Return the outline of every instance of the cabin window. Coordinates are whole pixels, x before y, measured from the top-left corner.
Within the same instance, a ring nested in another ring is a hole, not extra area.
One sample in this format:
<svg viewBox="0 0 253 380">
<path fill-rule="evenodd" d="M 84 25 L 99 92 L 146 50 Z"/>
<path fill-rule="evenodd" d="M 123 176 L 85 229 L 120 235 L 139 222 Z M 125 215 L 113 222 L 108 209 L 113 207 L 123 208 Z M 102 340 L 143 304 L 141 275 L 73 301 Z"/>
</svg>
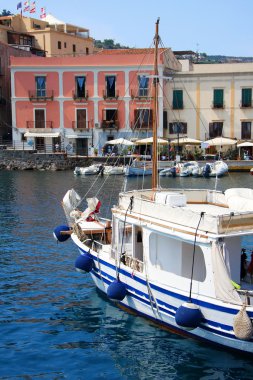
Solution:
<svg viewBox="0 0 253 380">
<path fill-rule="evenodd" d="M 224 94 L 224 90 L 222 89 L 214 89 L 213 94 L 213 108 L 223 108 L 224 106 L 224 98 L 223 100 Z"/>
<path fill-rule="evenodd" d="M 243 121 L 245 122 L 241 122 L 241 138 L 244 139 L 251 139 L 251 122 L 249 121 Z"/>
<path fill-rule="evenodd" d="M 218 137 L 222 136 L 223 126 L 223 122 L 214 122 L 209 124 L 209 137 L 212 138 Z"/>
<path fill-rule="evenodd" d="M 163 236 L 153 233 L 150 236 L 150 260 L 151 264 L 159 270 L 164 272 L 168 272 L 172 274 L 177 275 L 182 278 L 191 279 L 191 273 L 193 253 L 193 244 L 186 243 L 166 236 Z M 206 269 L 204 257 L 203 253 L 200 247 L 196 245 L 195 251 L 195 255 L 193 277 L 194 281 L 204 282 L 206 275 Z"/>
<path fill-rule="evenodd" d="M 243 88 L 242 91 L 242 95 L 241 106 L 244 107 L 252 107 L 252 89 L 250 88 Z"/>
<path fill-rule="evenodd" d="M 148 96 L 149 84 L 149 78 L 144 75 L 140 76 L 138 76 L 139 87 L 139 91 L 138 95 L 141 97 L 146 97 Z"/>
<path fill-rule="evenodd" d="M 183 109 L 183 90 L 173 90 L 173 109 Z"/>
<path fill-rule="evenodd" d="M 73 43 L 72 48 L 73 53 L 77 52 L 76 51 L 76 45 L 74 44 Z"/>
<path fill-rule="evenodd" d="M 67 44 L 68 43 L 64 42 L 64 48 L 67 48 Z"/>
<path fill-rule="evenodd" d="M 89 48 L 86 47 L 86 55 L 89 55 Z"/>
<path fill-rule="evenodd" d="M 58 49 L 61 49 L 61 41 L 58 41 Z"/>
</svg>

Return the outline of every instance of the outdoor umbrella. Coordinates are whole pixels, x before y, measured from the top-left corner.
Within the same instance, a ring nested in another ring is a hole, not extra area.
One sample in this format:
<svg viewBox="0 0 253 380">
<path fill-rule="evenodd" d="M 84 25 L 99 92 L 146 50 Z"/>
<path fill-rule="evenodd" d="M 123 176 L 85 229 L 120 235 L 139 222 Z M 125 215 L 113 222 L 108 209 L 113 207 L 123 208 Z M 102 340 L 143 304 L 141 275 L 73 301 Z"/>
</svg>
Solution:
<svg viewBox="0 0 253 380">
<path fill-rule="evenodd" d="M 106 144 L 115 145 L 124 145 L 129 146 L 136 145 L 131 141 L 127 140 L 123 138 L 117 138 L 119 139 L 110 140 L 106 142 Z"/>
<path fill-rule="evenodd" d="M 233 145 L 237 143 L 237 140 L 224 137 L 220 136 L 206 141 L 204 143 L 209 145 L 210 146 L 220 146 Z"/>
<path fill-rule="evenodd" d="M 181 137 L 183 138 L 175 139 L 170 141 L 170 144 L 175 145 L 200 145 L 202 141 L 196 139 L 185 137 Z"/>
<path fill-rule="evenodd" d="M 135 141 L 135 145 L 149 145 L 153 144 L 153 137 L 149 137 L 149 138 L 142 139 Z M 158 138 L 157 141 L 158 144 L 161 145 L 167 145 L 169 144 L 168 141 L 160 138 Z"/>
<path fill-rule="evenodd" d="M 251 142 L 246 141 L 246 142 L 241 143 L 237 145 L 238 148 L 245 147 L 252 147 L 253 145 L 253 143 Z"/>
</svg>

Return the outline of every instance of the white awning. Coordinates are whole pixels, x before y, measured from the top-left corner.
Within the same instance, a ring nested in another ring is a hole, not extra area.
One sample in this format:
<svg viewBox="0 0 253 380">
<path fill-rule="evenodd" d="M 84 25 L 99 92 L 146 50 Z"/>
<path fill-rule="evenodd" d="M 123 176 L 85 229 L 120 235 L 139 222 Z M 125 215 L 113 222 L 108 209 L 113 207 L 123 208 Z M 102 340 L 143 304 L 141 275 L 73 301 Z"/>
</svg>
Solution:
<svg viewBox="0 0 253 380">
<path fill-rule="evenodd" d="M 24 135 L 24 137 L 47 137 L 52 138 L 61 136 L 60 135 L 60 133 L 38 133 L 26 132 Z"/>
<path fill-rule="evenodd" d="M 81 136 L 75 135 L 67 135 L 64 137 L 69 138 L 75 139 L 82 138 L 89 138 L 92 136 L 90 135 L 79 135 Z"/>
</svg>

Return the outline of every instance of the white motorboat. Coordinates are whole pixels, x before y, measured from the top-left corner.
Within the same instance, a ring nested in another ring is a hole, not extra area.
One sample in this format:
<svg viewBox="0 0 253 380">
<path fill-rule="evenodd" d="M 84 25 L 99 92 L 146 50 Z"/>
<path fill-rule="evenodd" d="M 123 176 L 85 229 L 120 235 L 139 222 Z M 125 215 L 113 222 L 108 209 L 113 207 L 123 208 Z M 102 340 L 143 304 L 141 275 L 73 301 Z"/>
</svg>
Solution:
<svg viewBox="0 0 253 380">
<path fill-rule="evenodd" d="M 96 287 L 108 297 L 126 309 L 147 317 L 174 332 L 226 348 L 253 355 L 253 285 L 247 276 L 241 276 L 241 259 L 242 237 L 247 236 L 253 237 L 253 189 L 229 189 L 224 193 L 216 190 L 204 189 L 161 189 L 158 183 L 156 153 L 158 84 L 155 79 L 153 96 L 154 118 L 153 133 L 152 188 L 119 193 L 118 203 L 112 208 L 112 219 L 106 220 L 99 216 L 100 202 L 96 197 L 87 199 L 87 207 L 83 213 L 80 209 L 81 197 L 72 189 L 67 192 L 62 201 L 68 225 L 60 225 L 54 229 L 54 235 L 58 241 L 63 242 L 71 237 L 80 254 L 77 258 L 75 264 L 77 270 L 83 273 L 90 273 Z M 158 76 L 158 29 L 159 21 L 156 22 L 154 79 Z"/>
<path fill-rule="evenodd" d="M 104 168 L 103 174 L 108 175 L 121 175 L 125 174 L 125 172 L 126 168 L 123 166 L 119 166 L 105 165 Z"/>
<path fill-rule="evenodd" d="M 224 161 L 220 160 L 219 160 L 212 163 L 206 163 L 204 167 L 203 168 L 202 173 L 204 177 L 221 177 L 227 174 L 228 172 L 228 166 Z"/>
<path fill-rule="evenodd" d="M 96 164 L 85 167 L 75 167 L 74 171 L 74 175 L 94 175 L 99 173 L 99 169 L 100 165 Z"/>
</svg>

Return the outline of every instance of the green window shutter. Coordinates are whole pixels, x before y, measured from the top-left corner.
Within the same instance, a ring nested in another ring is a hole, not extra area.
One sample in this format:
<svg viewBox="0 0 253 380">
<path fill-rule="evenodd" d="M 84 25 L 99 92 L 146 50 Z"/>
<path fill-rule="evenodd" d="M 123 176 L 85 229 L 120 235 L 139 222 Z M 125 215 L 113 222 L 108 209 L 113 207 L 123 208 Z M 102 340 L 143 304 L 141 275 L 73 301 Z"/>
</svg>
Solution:
<svg viewBox="0 0 253 380">
<path fill-rule="evenodd" d="M 214 89 L 214 93 L 213 96 L 214 94 L 213 104 L 214 108 L 223 108 L 223 89 Z"/>
<path fill-rule="evenodd" d="M 251 107 L 252 103 L 252 89 L 248 89 L 248 88 L 246 89 L 242 89 L 242 107 Z"/>
<path fill-rule="evenodd" d="M 173 109 L 183 109 L 183 90 L 174 90 L 173 93 Z"/>
</svg>

